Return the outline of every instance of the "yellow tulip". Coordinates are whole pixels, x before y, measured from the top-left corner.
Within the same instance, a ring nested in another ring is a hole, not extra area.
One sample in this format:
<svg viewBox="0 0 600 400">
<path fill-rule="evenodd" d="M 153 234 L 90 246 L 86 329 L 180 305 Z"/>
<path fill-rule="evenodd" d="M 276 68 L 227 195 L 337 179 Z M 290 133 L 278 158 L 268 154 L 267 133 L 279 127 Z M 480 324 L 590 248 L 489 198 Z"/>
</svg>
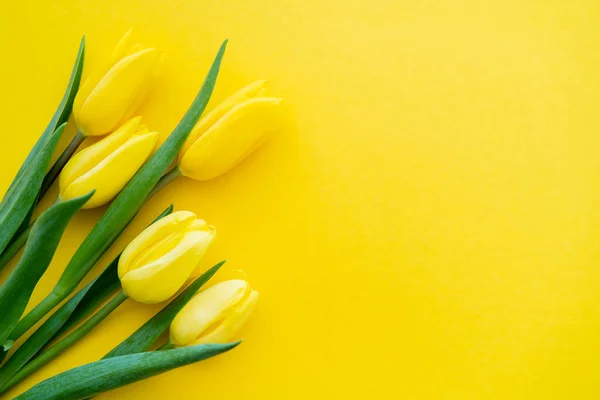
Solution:
<svg viewBox="0 0 600 400">
<path fill-rule="evenodd" d="M 281 99 L 265 96 L 265 81 L 258 81 L 247 86 L 231 96 L 198 122 L 184 144 L 180 153 L 179 169 L 182 175 L 201 181 L 215 178 L 225 173 L 239 163 L 261 145 L 265 140 L 268 133 L 273 130 L 277 119 Z"/>
<path fill-rule="evenodd" d="M 215 229 L 189 211 L 178 211 L 164 218 L 151 225 L 129 244 L 122 254 L 118 266 L 118 274 L 125 294 L 136 301 L 148 304 L 153 304 L 161 302 L 173 296 L 185 283 L 192 274 L 209 247 L 215 236 Z"/>
<path fill-rule="evenodd" d="M 183 308 L 177 315 L 170 326 L 170 341 L 173 345 L 182 346 L 210 343 L 227 343 L 237 336 L 249 318 L 257 303 L 259 296 L 258 292 L 254 291 L 246 281 L 237 279 L 219 283 L 195 295 Z"/>
<path fill-rule="evenodd" d="M 59 180 L 60 199 L 66 200 L 81 196 L 95 189 L 95 194 L 82 208 L 94 208 L 105 204 L 112 200 L 123 188 L 150 156 L 155 148 L 158 138 L 158 133 L 149 131 L 145 126 L 140 125 L 141 117 L 137 117 L 128 121 L 111 134 L 96 143 L 89 146 L 71 158 L 61 173 Z"/>
<path fill-rule="evenodd" d="M 138 45 L 130 47 L 131 30 L 121 40 L 113 52 L 112 56 L 104 66 L 91 74 L 85 81 L 79 90 L 73 105 L 73 114 L 79 130 L 86 136 L 99 136 L 109 133 L 132 116 L 145 98 L 152 85 L 161 55 L 157 49 L 151 48 L 144 48 Z"/>
</svg>

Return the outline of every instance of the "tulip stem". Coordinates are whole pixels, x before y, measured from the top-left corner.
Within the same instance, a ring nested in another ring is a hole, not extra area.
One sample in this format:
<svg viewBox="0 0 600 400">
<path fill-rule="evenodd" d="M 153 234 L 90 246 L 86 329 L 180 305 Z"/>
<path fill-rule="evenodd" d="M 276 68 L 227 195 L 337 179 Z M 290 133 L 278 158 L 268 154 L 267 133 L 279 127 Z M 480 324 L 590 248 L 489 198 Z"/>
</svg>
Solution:
<svg viewBox="0 0 600 400">
<path fill-rule="evenodd" d="M 178 167 L 175 167 L 161 178 L 154 187 L 145 200 L 146 202 L 166 186 L 181 175 L 181 172 Z"/>
<path fill-rule="evenodd" d="M 72 140 L 48 172 L 43 180 L 40 191 L 39 198 L 41 200 L 56 180 L 66 164 L 86 138 L 86 137 L 80 129 Z"/>
<path fill-rule="evenodd" d="M 177 346 L 169 341 L 167 342 L 157 349 L 157 351 L 160 351 L 173 349 Z"/>
<path fill-rule="evenodd" d="M 78 341 L 95 327 L 128 298 L 121 289 L 116 296 L 103 306 L 100 310 L 84 323 L 68 335 L 47 350 L 44 351 L 28 363 L 0 388 L 0 394 L 11 388 L 40 368 L 45 365 Z"/>
</svg>

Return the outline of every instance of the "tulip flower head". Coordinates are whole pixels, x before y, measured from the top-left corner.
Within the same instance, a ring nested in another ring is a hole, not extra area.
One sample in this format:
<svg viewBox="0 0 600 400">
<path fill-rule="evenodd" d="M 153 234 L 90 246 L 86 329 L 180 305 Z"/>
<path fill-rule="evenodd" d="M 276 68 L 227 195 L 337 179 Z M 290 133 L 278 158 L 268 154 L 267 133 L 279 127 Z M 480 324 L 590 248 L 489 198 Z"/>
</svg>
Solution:
<svg viewBox="0 0 600 400">
<path fill-rule="evenodd" d="M 153 304 L 166 300 L 175 294 L 185 283 L 192 274 L 207 251 L 215 236 L 215 229 L 189 211 L 178 211 L 156 222 L 146 229 L 129 244 L 122 254 L 118 266 L 118 274 L 124 291 L 127 296 L 139 302 Z"/>
<path fill-rule="evenodd" d="M 265 96 L 265 81 L 257 81 L 247 86 L 231 96 L 200 120 L 196 125 L 181 149 L 179 167 L 182 175 L 201 181 L 213 179 L 227 172 L 253 152 L 265 141 L 267 136 L 275 127 L 280 106 L 282 99 Z"/>
<path fill-rule="evenodd" d="M 59 180 L 59 191 L 61 200 L 69 200 L 87 193 L 95 189 L 96 191 L 92 198 L 82 208 L 94 208 L 105 204 L 112 200 L 123 188 L 150 156 L 155 148 L 158 138 L 158 133 L 148 131 L 147 127 L 140 125 L 141 117 L 136 117 L 127 122 L 111 134 L 86 148 L 71 158 L 61 173 Z"/>
<path fill-rule="evenodd" d="M 155 77 L 161 56 L 160 52 L 154 48 L 145 48 L 139 45 L 131 46 L 130 41 L 132 31 L 130 29 L 121 40 L 104 66 L 93 72 L 84 82 L 78 92 L 73 105 L 73 114 L 79 130 L 86 136 L 99 136 L 104 135 L 114 130 L 125 121 L 133 116 L 149 92 Z"/>
<path fill-rule="evenodd" d="M 253 290 L 245 280 L 236 279 L 222 282 L 214 285 L 196 294 L 183 308 L 177 315 L 170 326 L 170 342 L 177 346 L 184 346 L 211 343 L 226 343 L 234 339 L 239 333 L 251 315 L 258 301 L 259 293 Z"/>
</svg>

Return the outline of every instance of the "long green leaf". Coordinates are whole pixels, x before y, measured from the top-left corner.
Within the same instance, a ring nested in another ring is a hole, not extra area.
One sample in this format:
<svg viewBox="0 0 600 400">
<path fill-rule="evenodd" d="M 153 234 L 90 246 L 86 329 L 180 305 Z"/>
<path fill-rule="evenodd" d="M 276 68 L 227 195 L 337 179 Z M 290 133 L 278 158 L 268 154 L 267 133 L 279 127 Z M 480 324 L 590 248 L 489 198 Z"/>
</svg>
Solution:
<svg viewBox="0 0 600 400">
<path fill-rule="evenodd" d="M 67 201 L 57 203 L 44 212 L 33 226 L 30 238 L 27 244 L 22 258 L 6 282 L 0 289 L 0 344 L 6 340 L 21 316 L 37 283 L 50 263 L 66 227 L 74 214 L 90 199 L 94 192 L 92 191 L 86 195 Z"/>
<path fill-rule="evenodd" d="M 19 337 L 66 297 L 77 286 L 116 239 L 125 226 L 133 217 L 141 207 L 148 195 L 176 157 L 179 150 L 203 112 L 214 88 L 226 46 L 227 40 L 221 46 L 200 90 L 186 114 L 174 130 L 153 156 L 147 161 L 115 199 L 104 215 L 88 235 L 70 261 L 52 292 L 20 322 L 13 335 Z"/>
<path fill-rule="evenodd" d="M 91 363 L 69 370 L 40 383 L 16 398 L 22 400 L 79 400 L 141 380 L 163 373 L 167 371 L 212 357 L 232 349 L 237 346 L 240 342 L 225 344 L 209 344 L 186 347 L 172 350 L 148 352 L 112 358 Z"/>
<path fill-rule="evenodd" d="M 177 314 L 189 301 L 197 292 L 219 269 L 226 261 L 221 261 L 198 278 L 164 308 L 140 328 L 120 344 L 108 353 L 103 359 L 144 352 L 166 331 L 170 324 Z"/>
<path fill-rule="evenodd" d="M 118 276 L 118 266 L 119 254 L 100 275 L 82 289 L 64 304 L 50 317 L 26 340 L 0 369 L 0 388 L 7 384 L 10 379 L 49 342 L 71 328 L 86 317 L 120 287 L 120 282 Z M 153 223 L 173 212 L 173 205 L 171 205 L 160 214 Z"/>
<path fill-rule="evenodd" d="M 36 199 L 50 159 L 58 141 L 64 130 L 66 124 L 63 124 L 52 134 L 45 139 L 43 147 L 24 170 L 15 183 L 13 187 L 9 189 L 0 204 L 0 252 L 4 250 L 27 216 Z"/>
<path fill-rule="evenodd" d="M 52 118 L 42 134 L 30 152 L 17 173 L 10 187 L 11 189 L 20 177 L 44 146 L 47 139 L 61 124 L 66 123 L 71 112 L 74 100 L 77 92 L 79 88 L 83 69 L 85 52 L 85 35 L 81 40 L 78 52 L 66 90 L 60 103 Z"/>
</svg>

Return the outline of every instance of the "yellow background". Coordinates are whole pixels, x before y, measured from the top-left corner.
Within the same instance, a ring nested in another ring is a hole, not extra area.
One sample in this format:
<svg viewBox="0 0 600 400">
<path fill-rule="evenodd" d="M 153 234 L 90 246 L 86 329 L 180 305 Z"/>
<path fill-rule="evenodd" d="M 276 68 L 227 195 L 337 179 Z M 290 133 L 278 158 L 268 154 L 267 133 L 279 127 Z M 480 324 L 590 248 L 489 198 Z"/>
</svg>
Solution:
<svg viewBox="0 0 600 400">
<path fill-rule="evenodd" d="M 217 227 L 220 236 L 205 265 L 227 258 L 229 262 L 218 279 L 240 275 L 232 269 L 242 268 L 261 295 L 258 311 L 244 333 L 244 344 L 226 355 L 121 389 L 99 398 L 148 399 L 344 399 L 594 399 L 599 397 L 600 307 L 600 4 L 597 0 L 286 0 L 204 1 L 182 0 L 25 1 L 6 2 L 0 12 L 1 190 L 5 189 L 60 100 L 82 33 L 88 35 L 88 67 L 97 65 L 129 27 L 136 26 L 137 39 L 168 51 L 163 77 L 142 112 L 148 125 L 166 136 L 181 117 L 201 83 L 222 38 L 231 39 L 214 97 L 217 101 L 254 79 L 268 78 L 273 94 L 286 98 L 286 123 L 277 137 L 233 172 L 210 183 L 178 180 L 150 202 L 116 248 L 120 248 L 169 203 L 194 211 Z M 10 394 L 17 394 L 43 378 L 104 355 L 160 308 L 127 303 L 80 343 Z M 37 302 L 48 291 L 102 209 L 78 214 L 32 301 Z"/>
</svg>

